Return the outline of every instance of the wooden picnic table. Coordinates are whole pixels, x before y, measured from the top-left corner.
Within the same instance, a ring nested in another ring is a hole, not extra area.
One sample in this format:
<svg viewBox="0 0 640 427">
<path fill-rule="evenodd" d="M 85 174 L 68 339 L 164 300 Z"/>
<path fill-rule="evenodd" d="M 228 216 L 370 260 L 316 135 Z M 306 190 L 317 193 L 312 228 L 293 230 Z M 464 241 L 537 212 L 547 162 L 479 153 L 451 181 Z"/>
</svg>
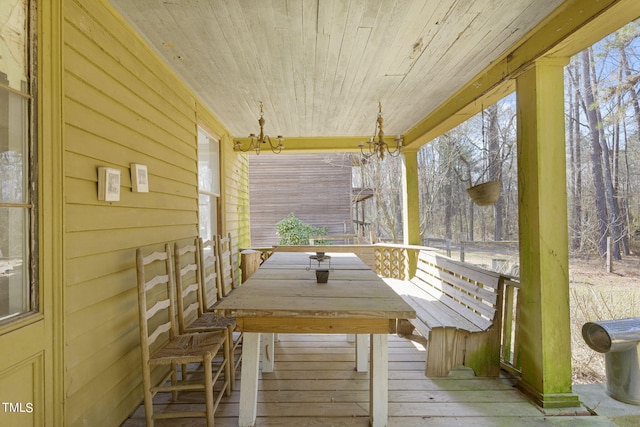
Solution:
<svg viewBox="0 0 640 427">
<path fill-rule="evenodd" d="M 395 333 L 396 319 L 415 318 L 416 312 L 364 263 L 355 254 L 327 253 L 331 258 L 331 269 L 328 282 L 323 284 L 316 283 L 315 270 L 318 266 L 316 259 L 310 264 L 309 256 L 315 253 L 293 252 L 276 252 L 242 285 L 221 301 L 215 310 L 218 315 L 236 317 L 238 327 L 244 334 L 241 380 L 239 426 L 253 426 L 256 418 L 260 346 L 260 334 L 286 333 L 355 334 L 370 334 L 370 420 L 372 426 L 383 426 L 387 424 L 388 402 L 388 359 L 387 334 Z M 320 268 L 328 266 L 323 261 Z"/>
</svg>

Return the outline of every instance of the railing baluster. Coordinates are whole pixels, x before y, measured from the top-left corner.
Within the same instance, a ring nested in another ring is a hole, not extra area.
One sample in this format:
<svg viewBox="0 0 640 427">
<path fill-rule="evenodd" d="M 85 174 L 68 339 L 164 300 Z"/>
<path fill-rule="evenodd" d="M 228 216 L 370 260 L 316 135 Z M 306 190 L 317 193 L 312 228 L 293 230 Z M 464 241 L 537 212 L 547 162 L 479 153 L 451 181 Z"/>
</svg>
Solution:
<svg viewBox="0 0 640 427">
<path fill-rule="evenodd" d="M 501 363 L 503 368 L 515 374 L 520 375 L 520 370 L 518 354 L 518 341 L 519 337 L 518 318 L 519 309 L 518 308 L 518 294 L 520 283 L 512 278 L 505 278 L 504 285 L 503 320 Z"/>
</svg>

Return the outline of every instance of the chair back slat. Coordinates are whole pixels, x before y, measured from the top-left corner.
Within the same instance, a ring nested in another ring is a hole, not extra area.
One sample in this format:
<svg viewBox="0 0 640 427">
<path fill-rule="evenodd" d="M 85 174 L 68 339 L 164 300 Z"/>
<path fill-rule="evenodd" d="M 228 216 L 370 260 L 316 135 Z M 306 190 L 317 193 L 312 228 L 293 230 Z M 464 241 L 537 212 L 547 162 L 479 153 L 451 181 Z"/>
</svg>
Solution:
<svg viewBox="0 0 640 427">
<path fill-rule="evenodd" d="M 177 297 L 178 324 L 180 333 L 184 333 L 185 328 L 197 318 L 202 315 L 202 304 L 200 292 L 201 286 L 201 282 L 200 270 L 198 266 L 199 258 L 199 245 L 197 237 L 192 243 L 182 246 L 176 242 L 174 245 L 174 251 L 175 269 L 176 275 L 175 280 L 178 298 Z"/>
<path fill-rule="evenodd" d="M 162 310 L 164 310 L 168 309 L 170 304 L 169 300 L 164 299 L 166 300 L 161 300 L 157 302 L 150 308 L 146 311 L 146 320 L 149 320 L 153 318 L 156 314 Z M 170 322 L 166 322 L 164 323 L 168 323 Z"/>
<path fill-rule="evenodd" d="M 199 239 L 200 251 L 199 250 L 201 270 L 201 288 L 203 308 L 205 311 L 216 304 L 220 297 L 219 291 L 220 287 L 219 281 L 221 276 L 218 272 L 218 253 L 216 240 L 208 240 Z"/>
<path fill-rule="evenodd" d="M 175 287 L 173 279 L 173 270 L 170 244 L 164 244 L 164 251 L 156 251 L 144 256 L 141 248 L 136 249 L 136 262 L 141 348 L 145 357 L 149 357 L 152 352 L 150 347 L 163 336 L 168 335 L 166 340 L 173 339 L 177 334 L 177 328 L 175 322 L 174 295 Z"/>
<path fill-rule="evenodd" d="M 155 328 L 153 333 L 149 336 L 147 340 L 149 346 L 152 346 L 159 337 L 163 334 L 170 331 L 171 326 L 170 323 L 164 323 Z"/>
<path fill-rule="evenodd" d="M 232 247 L 231 232 L 226 235 L 217 236 L 218 260 L 218 264 L 219 266 L 218 271 L 221 277 L 219 281 L 220 287 L 219 298 L 225 297 L 237 286 L 235 282 L 235 270 L 233 260 L 233 249 Z"/>
<path fill-rule="evenodd" d="M 150 280 L 145 283 L 145 292 L 149 292 L 153 290 L 156 286 L 162 284 L 166 285 L 169 281 L 169 276 L 165 274 L 161 275 L 157 275 L 155 276 Z"/>
</svg>

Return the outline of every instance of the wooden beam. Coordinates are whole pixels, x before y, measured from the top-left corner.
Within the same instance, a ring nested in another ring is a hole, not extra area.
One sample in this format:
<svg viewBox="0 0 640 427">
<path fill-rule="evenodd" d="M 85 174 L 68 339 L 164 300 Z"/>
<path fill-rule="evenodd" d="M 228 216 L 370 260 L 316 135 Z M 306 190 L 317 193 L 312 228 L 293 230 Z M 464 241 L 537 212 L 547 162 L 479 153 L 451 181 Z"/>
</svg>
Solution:
<svg viewBox="0 0 640 427">
<path fill-rule="evenodd" d="M 575 54 L 640 16 L 640 3 L 636 0 L 571 0 L 564 3 L 545 20 L 537 26 L 515 46 L 472 80 L 412 128 L 404 134 L 404 147 L 416 149 L 465 121 L 485 107 L 494 103 L 515 90 L 514 79 L 538 59 L 548 55 L 567 57 Z"/>
<path fill-rule="evenodd" d="M 290 138 L 285 136 L 283 154 L 288 153 L 314 153 L 337 152 L 360 152 L 359 143 L 369 140 L 370 136 L 345 136 L 323 137 L 292 137 Z M 245 149 L 249 144 L 249 138 L 235 138 L 234 145 L 238 140 Z M 259 154 L 272 154 L 268 146 L 261 150 Z M 252 151 L 248 151 L 247 154 L 256 154 Z M 240 151 L 234 147 L 235 152 L 242 152 Z"/>
</svg>

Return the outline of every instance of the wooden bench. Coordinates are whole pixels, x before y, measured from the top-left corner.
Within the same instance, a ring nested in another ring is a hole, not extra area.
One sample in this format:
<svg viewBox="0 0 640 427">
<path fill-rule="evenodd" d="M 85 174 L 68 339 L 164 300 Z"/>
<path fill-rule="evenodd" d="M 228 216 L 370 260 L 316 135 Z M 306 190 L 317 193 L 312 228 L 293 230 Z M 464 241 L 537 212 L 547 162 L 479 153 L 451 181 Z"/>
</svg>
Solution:
<svg viewBox="0 0 640 427">
<path fill-rule="evenodd" d="M 500 356 L 503 279 L 501 275 L 424 250 L 420 250 L 415 275 L 411 280 L 387 279 L 384 280 L 416 310 L 417 319 L 398 320 L 398 334 L 423 343 L 426 348 L 426 376 L 447 376 L 452 369 L 461 365 L 473 369 L 476 376 L 495 376 L 499 374 Z"/>
</svg>

